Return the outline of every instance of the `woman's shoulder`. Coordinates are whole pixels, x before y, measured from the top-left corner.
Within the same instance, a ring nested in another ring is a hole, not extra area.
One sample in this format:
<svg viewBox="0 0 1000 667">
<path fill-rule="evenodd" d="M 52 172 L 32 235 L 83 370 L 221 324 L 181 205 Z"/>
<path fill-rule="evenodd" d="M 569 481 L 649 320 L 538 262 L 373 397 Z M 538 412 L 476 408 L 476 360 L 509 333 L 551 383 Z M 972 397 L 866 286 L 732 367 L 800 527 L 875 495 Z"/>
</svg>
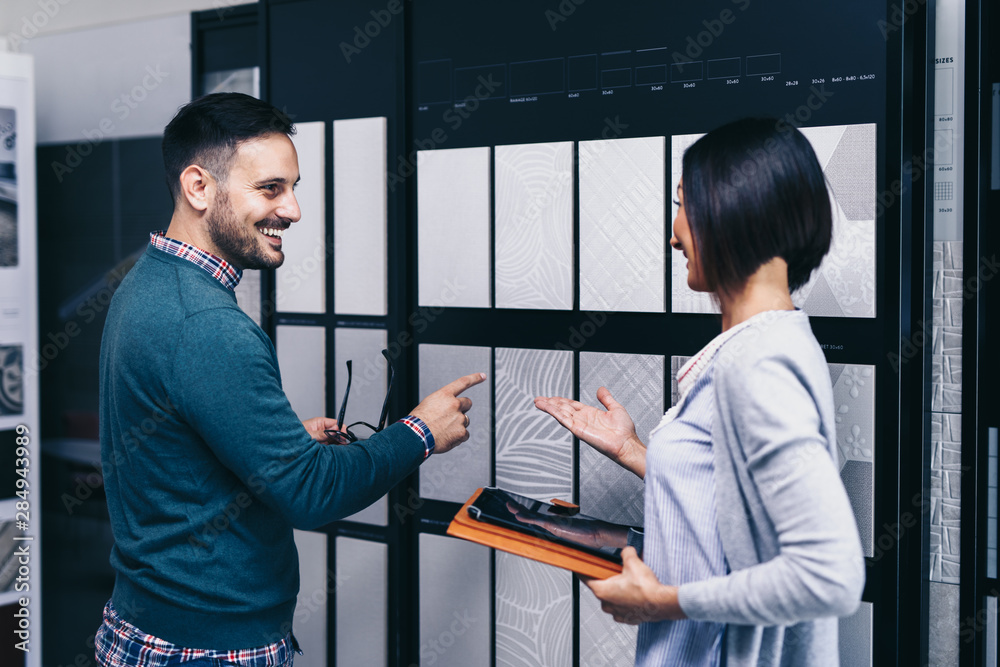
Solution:
<svg viewBox="0 0 1000 667">
<path fill-rule="evenodd" d="M 715 365 L 716 380 L 745 380 L 755 368 L 765 365 L 787 366 L 798 375 L 812 376 L 818 373 L 827 373 L 824 355 L 813 333 L 807 316 L 800 310 L 790 311 L 769 311 L 759 314 L 747 322 L 743 329 L 729 339 L 719 350 Z"/>
</svg>

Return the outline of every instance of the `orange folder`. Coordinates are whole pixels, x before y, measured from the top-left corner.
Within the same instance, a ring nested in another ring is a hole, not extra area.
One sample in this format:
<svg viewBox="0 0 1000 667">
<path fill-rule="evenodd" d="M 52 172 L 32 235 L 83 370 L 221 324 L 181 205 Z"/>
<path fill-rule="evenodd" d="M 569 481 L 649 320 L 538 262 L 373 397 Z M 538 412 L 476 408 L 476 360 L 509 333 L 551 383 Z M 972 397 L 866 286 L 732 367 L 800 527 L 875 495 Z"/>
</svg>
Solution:
<svg viewBox="0 0 1000 667">
<path fill-rule="evenodd" d="M 451 522 L 447 530 L 447 534 L 516 555 L 572 571 L 579 574 L 600 579 L 604 579 L 621 573 L 622 566 L 592 554 L 504 527 L 476 520 L 469 515 L 468 508 L 484 490 L 480 487 L 462 507 Z"/>
</svg>

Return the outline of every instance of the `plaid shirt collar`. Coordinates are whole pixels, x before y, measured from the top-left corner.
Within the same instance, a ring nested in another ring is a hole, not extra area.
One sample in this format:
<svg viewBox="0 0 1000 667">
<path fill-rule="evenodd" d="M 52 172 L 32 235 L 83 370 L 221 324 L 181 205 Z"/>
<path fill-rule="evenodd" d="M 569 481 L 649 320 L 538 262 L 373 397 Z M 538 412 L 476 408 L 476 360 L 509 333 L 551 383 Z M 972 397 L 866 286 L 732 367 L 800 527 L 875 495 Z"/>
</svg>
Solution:
<svg viewBox="0 0 1000 667">
<path fill-rule="evenodd" d="M 178 241 L 165 236 L 165 230 L 151 232 L 150 243 L 154 248 L 167 253 L 190 261 L 208 272 L 230 291 L 234 291 L 242 278 L 242 271 L 234 267 L 223 259 L 189 244 Z"/>
</svg>

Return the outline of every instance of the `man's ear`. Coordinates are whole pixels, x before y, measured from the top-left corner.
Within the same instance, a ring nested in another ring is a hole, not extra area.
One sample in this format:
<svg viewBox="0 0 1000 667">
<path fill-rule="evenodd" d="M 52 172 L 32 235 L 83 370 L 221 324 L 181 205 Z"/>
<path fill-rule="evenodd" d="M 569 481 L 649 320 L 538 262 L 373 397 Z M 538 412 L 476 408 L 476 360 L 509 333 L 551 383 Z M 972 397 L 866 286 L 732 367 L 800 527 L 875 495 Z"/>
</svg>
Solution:
<svg viewBox="0 0 1000 667">
<path fill-rule="evenodd" d="M 193 209 L 203 213 L 214 199 L 217 183 L 210 173 L 202 167 L 192 164 L 182 171 L 179 178 L 182 196 Z"/>
</svg>

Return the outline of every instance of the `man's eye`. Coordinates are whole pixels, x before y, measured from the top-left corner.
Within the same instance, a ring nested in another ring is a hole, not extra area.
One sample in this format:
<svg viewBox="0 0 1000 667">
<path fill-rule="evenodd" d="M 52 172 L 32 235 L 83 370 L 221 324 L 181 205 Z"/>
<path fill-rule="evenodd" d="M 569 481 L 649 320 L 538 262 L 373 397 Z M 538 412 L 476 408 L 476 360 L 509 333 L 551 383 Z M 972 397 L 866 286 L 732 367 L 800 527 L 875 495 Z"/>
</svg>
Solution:
<svg viewBox="0 0 1000 667">
<path fill-rule="evenodd" d="M 268 193 L 273 193 L 277 192 L 277 190 L 278 186 L 275 184 L 269 184 L 262 186 Z"/>
</svg>

